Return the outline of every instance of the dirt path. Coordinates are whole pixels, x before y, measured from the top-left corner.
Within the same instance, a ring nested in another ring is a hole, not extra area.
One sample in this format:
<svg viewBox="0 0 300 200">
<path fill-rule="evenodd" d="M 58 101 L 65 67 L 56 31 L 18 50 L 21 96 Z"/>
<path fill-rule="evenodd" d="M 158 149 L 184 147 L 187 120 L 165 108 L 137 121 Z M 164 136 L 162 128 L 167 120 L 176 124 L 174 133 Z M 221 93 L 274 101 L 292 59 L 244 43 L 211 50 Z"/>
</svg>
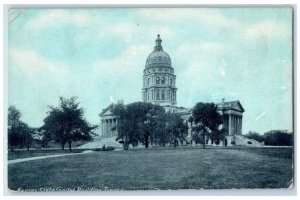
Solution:
<svg viewBox="0 0 300 200">
<path fill-rule="evenodd" d="M 88 153 L 92 153 L 94 151 L 88 150 L 86 151 L 85 151 L 81 153 L 75 153 L 59 154 L 53 155 L 41 156 L 33 157 L 18 159 L 10 160 L 9 159 L 8 164 L 13 164 L 23 162 L 35 160 L 50 158 L 57 157 L 70 156 L 84 154 Z"/>
</svg>

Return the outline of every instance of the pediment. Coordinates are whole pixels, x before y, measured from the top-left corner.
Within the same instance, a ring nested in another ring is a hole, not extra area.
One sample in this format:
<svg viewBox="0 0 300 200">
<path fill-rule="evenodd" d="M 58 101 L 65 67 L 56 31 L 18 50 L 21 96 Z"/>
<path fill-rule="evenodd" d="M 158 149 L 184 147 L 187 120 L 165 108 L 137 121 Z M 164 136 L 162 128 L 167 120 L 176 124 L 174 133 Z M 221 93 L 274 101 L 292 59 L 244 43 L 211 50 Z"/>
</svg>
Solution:
<svg viewBox="0 0 300 200">
<path fill-rule="evenodd" d="M 242 106 L 238 100 L 236 103 L 235 101 L 235 103 L 232 107 L 232 108 L 240 111 L 243 112 L 245 111 L 243 107 Z"/>
<path fill-rule="evenodd" d="M 109 115 L 113 115 L 112 111 L 113 105 L 114 104 L 110 104 L 109 106 L 102 110 L 101 114 L 100 112 L 100 117 Z"/>
</svg>

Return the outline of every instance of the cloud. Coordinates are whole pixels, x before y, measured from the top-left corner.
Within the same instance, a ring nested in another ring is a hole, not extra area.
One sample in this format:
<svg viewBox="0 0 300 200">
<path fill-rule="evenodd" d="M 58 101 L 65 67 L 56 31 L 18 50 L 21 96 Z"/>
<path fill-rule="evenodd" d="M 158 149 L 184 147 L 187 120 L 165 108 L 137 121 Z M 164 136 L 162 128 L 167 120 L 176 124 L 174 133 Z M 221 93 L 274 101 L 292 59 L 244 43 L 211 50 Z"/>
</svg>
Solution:
<svg viewBox="0 0 300 200">
<path fill-rule="evenodd" d="M 161 21 L 181 23 L 196 23 L 194 22 L 200 23 L 204 23 L 214 27 L 230 27 L 236 25 L 237 21 L 235 19 L 224 16 L 220 10 L 219 9 L 209 8 L 200 8 L 196 9 L 190 8 L 157 8 L 153 9 L 139 9 L 138 11 L 138 15 L 144 19 L 152 21 Z"/>
<path fill-rule="evenodd" d="M 25 25 L 25 30 L 30 31 L 40 31 L 42 30 L 51 28 L 53 26 L 59 26 L 65 24 L 71 25 L 79 27 L 82 27 L 93 24 L 94 21 L 92 17 L 88 12 L 83 10 L 80 12 L 74 12 L 77 10 L 67 9 L 49 9 L 44 12 L 42 12 L 36 16 L 27 21 Z"/>
<path fill-rule="evenodd" d="M 260 39 L 267 39 L 286 38 L 290 38 L 292 29 L 291 24 L 277 21 L 265 20 L 266 21 L 261 21 L 246 27 L 243 34 L 245 37 L 245 39 L 255 40 Z"/>
<path fill-rule="evenodd" d="M 10 48 L 8 53 L 9 55 L 9 69 L 14 70 L 18 73 L 22 73 L 30 78 L 33 78 L 38 76 L 42 74 L 47 74 L 50 76 L 54 76 L 57 78 L 61 77 L 65 77 L 68 73 L 66 70 L 68 67 L 65 65 L 58 63 L 53 63 L 40 55 L 33 50 L 24 49 Z"/>
<path fill-rule="evenodd" d="M 177 48 L 177 50 L 176 54 L 180 55 L 184 55 L 185 54 L 194 56 L 195 55 L 206 55 L 217 54 L 227 52 L 232 52 L 235 50 L 233 46 L 230 46 L 224 43 L 216 42 L 212 42 L 196 41 L 198 42 L 193 41 L 189 41 L 184 43 Z M 199 58 L 200 57 L 196 58 L 199 59 Z"/>
<path fill-rule="evenodd" d="M 145 45 L 138 45 L 136 46 L 130 46 L 121 53 L 118 57 L 111 59 L 104 59 L 100 61 L 99 61 L 93 65 L 93 71 L 98 74 L 102 76 L 103 76 L 103 78 L 107 77 L 108 75 L 112 75 L 116 77 L 125 77 L 129 75 L 132 77 L 141 77 L 142 72 L 144 67 L 146 58 L 151 51 L 152 50 L 149 46 Z"/>
</svg>

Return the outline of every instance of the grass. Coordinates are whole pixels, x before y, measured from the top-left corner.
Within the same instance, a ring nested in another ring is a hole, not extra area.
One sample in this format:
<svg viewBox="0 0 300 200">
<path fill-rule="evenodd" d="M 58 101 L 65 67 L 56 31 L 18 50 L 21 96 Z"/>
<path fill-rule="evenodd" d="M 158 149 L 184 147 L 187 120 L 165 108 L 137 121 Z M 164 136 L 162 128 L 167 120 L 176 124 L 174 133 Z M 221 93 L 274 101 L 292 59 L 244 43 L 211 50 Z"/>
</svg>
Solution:
<svg viewBox="0 0 300 200">
<path fill-rule="evenodd" d="M 217 149 L 197 149 L 153 150 L 110 151 L 104 152 L 100 151 L 87 154 L 80 154 L 72 156 L 45 159 L 13 164 L 8 166 L 8 185 L 11 190 L 24 189 L 35 189 L 39 192 L 39 188 L 55 189 L 56 188 L 79 188 L 90 190 L 91 188 L 104 190 L 107 189 L 121 189 L 125 190 L 138 189 L 201 189 L 254 188 L 288 188 L 288 182 L 293 179 L 293 172 L 292 167 L 293 161 L 292 156 L 293 152 L 293 148 L 247 148 L 233 149 L 227 148 Z"/>
</svg>

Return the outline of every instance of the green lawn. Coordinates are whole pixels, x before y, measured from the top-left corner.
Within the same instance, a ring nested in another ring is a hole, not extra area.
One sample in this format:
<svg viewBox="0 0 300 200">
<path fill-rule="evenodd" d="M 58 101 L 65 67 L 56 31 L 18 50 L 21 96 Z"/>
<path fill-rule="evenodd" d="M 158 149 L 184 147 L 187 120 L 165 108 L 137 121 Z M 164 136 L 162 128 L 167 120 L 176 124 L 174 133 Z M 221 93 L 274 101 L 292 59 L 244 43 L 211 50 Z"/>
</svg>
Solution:
<svg viewBox="0 0 300 200">
<path fill-rule="evenodd" d="M 202 188 L 206 189 L 247 188 L 284 188 L 288 187 L 288 182 L 292 180 L 293 174 L 292 166 L 293 162 L 292 156 L 293 152 L 293 148 L 241 148 L 239 149 L 214 148 L 210 149 L 202 149 L 148 150 L 141 150 L 96 152 L 71 156 L 44 159 L 8 165 L 8 184 L 10 189 L 15 190 L 19 188 L 26 189 L 34 189 L 45 188 L 49 189 L 62 188 L 75 188 L 79 187 L 85 189 L 146 189 L 198 189 Z"/>
</svg>

